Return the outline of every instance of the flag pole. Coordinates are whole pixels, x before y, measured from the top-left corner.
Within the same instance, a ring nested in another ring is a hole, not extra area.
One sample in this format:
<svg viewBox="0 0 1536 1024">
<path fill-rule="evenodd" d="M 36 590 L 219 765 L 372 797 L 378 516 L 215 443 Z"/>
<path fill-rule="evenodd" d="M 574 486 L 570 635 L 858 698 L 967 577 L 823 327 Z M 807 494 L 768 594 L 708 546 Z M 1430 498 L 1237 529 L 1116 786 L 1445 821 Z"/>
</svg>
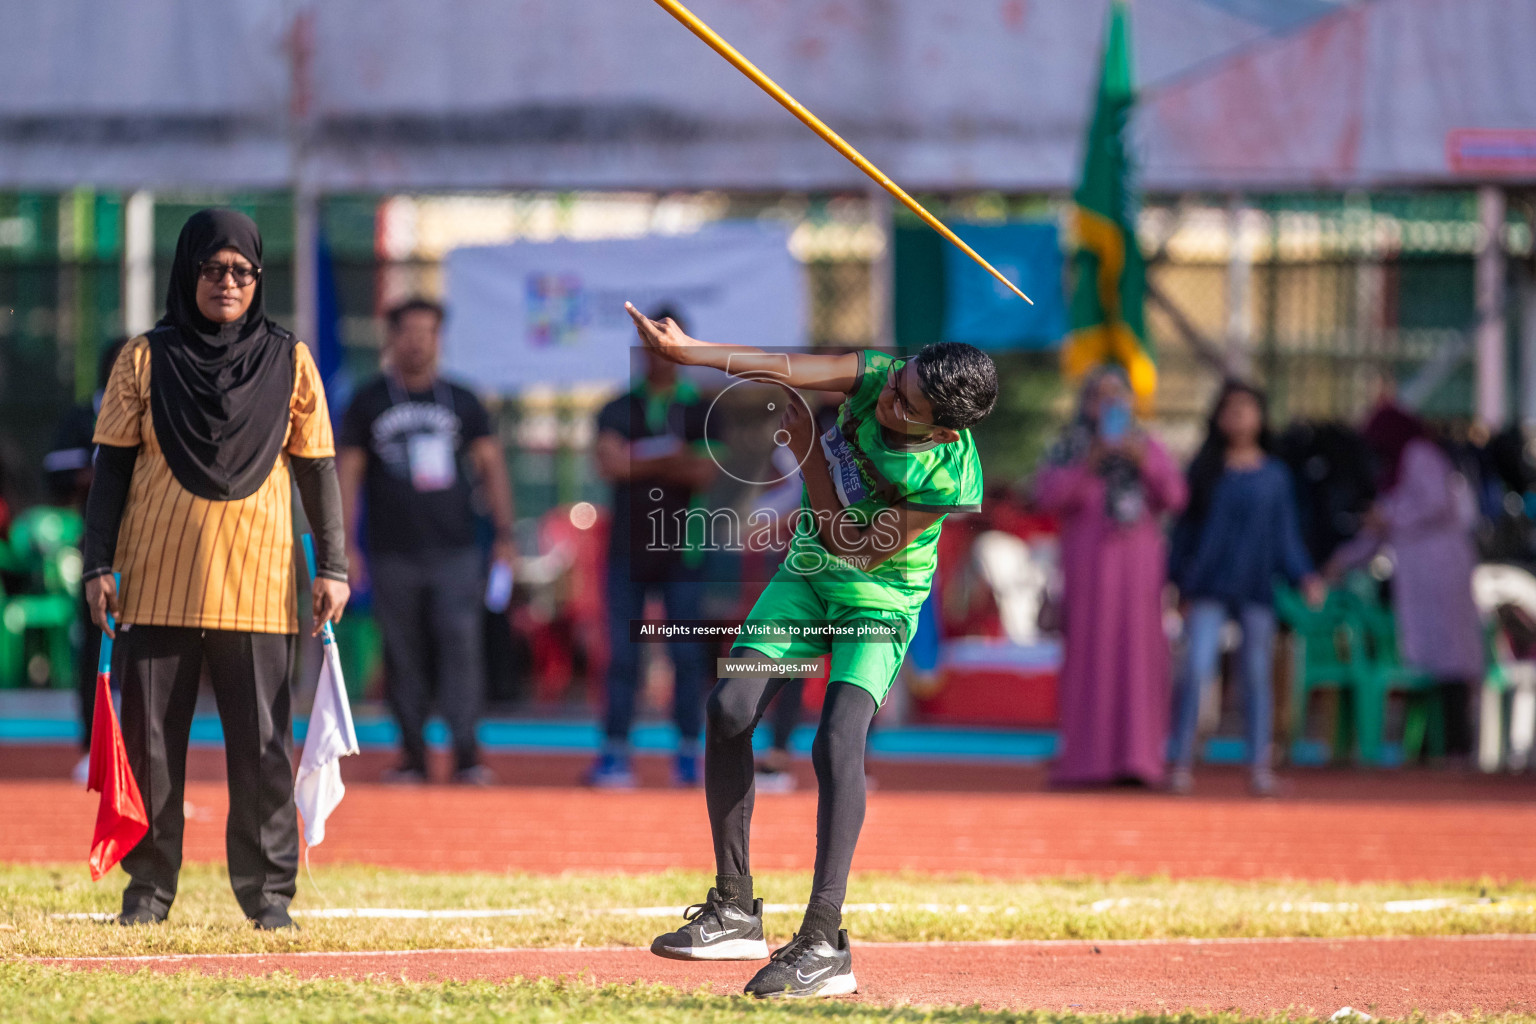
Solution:
<svg viewBox="0 0 1536 1024">
<path fill-rule="evenodd" d="M 312 535 L 305 532 L 302 536 L 302 542 L 308 573 L 312 582 L 317 579 L 316 559 Z M 321 637 L 323 644 L 329 647 L 334 646 L 335 641 L 334 632 L 331 622 L 327 620 L 321 627 Z"/>
<path fill-rule="evenodd" d="M 295 801 L 304 820 L 305 864 L 308 871 L 309 848 L 323 841 L 326 819 L 339 803 L 344 790 L 337 761 L 342 757 L 359 752 L 353 720 L 332 625 L 327 621 L 321 624 L 323 664 L 295 781 Z M 315 550 L 312 535 L 304 532 L 302 539 L 306 565 L 312 581 L 317 578 Z"/>
<path fill-rule="evenodd" d="M 333 627 L 331 621 L 326 621 L 321 628 L 322 651 L 336 681 L 343 680 L 341 665 Z M 316 560 L 313 539 L 311 533 L 304 533 L 301 538 L 305 555 L 306 565 L 312 582 L 317 579 Z M 344 699 L 340 702 L 346 734 L 352 736 L 355 729 L 349 700 Z M 341 694 L 345 698 L 344 686 Z"/>
<path fill-rule="evenodd" d="M 99 650 L 95 705 L 92 716 L 87 790 L 101 793 L 88 862 L 93 881 L 99 881 L 141 840 L 148 830 L 148 818 L 139 787 L 130 766 L 119 722 L 112 701 L 110 682 L 113 640 L 109 632 L 117 629 L 115 618 L 107 609 Z M 115 589 L 120 589 L 121 574 L 113 573 Z"/>
<path fill-rule="evenodd" d="M 99 646 L 98 667 L 98 674 L 110 677 L 113 647 L 113 636 L 107 632 L 103 630 Z M 109 608 L 105 613 L 107 629 L 115 632 L 118 625 Z M 113 572 L 114 590 L 120 593 L 121 581 L 121 573 Z"/>
<path fill-rule="evenodd" d="M 804 124 L 937 232 L 965 253 L 1021 299 L 1033 305 L 1025 293 L 840 136 L 789 94 L 678 0 L 655 0 L 658 4 L 737 69 L 771 96 Z"/>
</svg>

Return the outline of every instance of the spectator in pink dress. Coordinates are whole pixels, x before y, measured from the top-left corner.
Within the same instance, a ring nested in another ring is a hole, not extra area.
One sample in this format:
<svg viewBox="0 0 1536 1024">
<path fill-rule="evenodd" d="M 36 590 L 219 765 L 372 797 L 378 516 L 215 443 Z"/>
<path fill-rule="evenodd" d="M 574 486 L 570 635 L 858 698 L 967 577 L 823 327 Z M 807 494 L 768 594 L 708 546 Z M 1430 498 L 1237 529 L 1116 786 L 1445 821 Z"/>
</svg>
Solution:
<svg viewBox="0 0 1536 1024">
<path fill-rule="evenodd" d="M 1058 785 L 1133 783 L 1155 786 L 1162 784 L 1168 732 L 1171 656 L 1161 617 L 1166 558 L 1161 519 L 1184 508 L 1187 493 L 1184 479 L 1164 448 L 1135 422 L 1125 373 L 1114 367 L 1092 373 L 1082 386 L 1076 414 L 1051 449 L 1035 482 L 1035 498 L 1042 510 L 1055 515 L 1061 524 L 1064 660 L 1059 683 L 1060 751 L 1051 780 Z"/>
</svg>

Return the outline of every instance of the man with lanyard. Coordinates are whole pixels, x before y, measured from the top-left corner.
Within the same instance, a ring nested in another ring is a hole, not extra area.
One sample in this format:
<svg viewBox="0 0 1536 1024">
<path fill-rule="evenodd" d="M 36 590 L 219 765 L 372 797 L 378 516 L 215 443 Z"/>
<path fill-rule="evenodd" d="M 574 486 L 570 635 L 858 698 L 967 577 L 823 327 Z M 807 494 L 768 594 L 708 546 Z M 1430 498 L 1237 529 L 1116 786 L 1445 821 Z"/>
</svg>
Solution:
<svg viewBox="0 0 1536 1024">
<path fill-rule="evenodd" d="M 630 621 L 642 618 L 648 594 L 658 594 L 668 620 L 698 619 L 701 609 L 700 552 L 685 539 L 699 520 L 686 514 L 714 477 L 716 467 L 705 447 L 704 423 L 708 407 L 690 381 L 679 380 L 674 363 L 645 352 L 643 377 L 629 390 L 600 411 L 594 453 L 599 475 L 613 485 L 606 593 L 610 633 L 610 660 L 606 680 L 605 740 L 602 752 L 584 777 L 586 784 L 603 788 L 632 788 L 635 784 L 628 745 L 640 682 L 640 649 L 631 636 Z M 674 669 L 674 718 L 680 738 L 672 776 L 678 786 L 698 785 L 704 688 L 713 677 L 709 644 L 671 640 L 670 650 Z M 656 319 L 679 321 L 672 309 L 660 309 Z"/>
<path fill-rule="evenodd" d="M 414 784 L 428 781 L 424 728 L 434 698 L 452 733 L 455 782 L 485 786 L 495 778 L 480 761 L 475 731 L 484 696 L 482 599 L 487 568 L 475 537 L 477 497 L 495 526 L 493 561 L 512 565 L 513 503 L 501 446 L 492 432 L 488 413 L 473 393 L 438 376 L 442 307 L 426 299 L 411 299 L 387 313 L 386 372 L 358 392 L 346 414 L 340 435 L 338 461 L 354 587 L 370 581 L 375 613 L 383 637 L 389 702 L 401 730 L 402 761 L 384 780 Z M 360 540 L 360 509 L 366 505 L 367 561 Z"/>
</svg>

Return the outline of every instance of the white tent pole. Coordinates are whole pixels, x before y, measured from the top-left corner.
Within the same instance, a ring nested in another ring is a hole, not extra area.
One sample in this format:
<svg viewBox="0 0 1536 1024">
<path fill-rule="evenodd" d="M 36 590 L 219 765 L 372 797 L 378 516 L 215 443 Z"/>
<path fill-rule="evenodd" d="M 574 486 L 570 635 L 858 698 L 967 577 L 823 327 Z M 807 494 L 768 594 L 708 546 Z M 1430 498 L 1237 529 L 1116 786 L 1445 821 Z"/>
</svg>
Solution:
<svg viewBox="0 0 1536 1024">
<path fill-rule="evenodd" d="M 145 190 L 137 190 L 128 195 L 124 208 L 124 257 L 122 284 L 122 298 L 125 330 L 129 336 L 136 336 L 152 328 L 157 318 L 154 288 L 154 194 Z"/>
<path fill-rule="evenodd" d="M 294 231 L 293 273 L 294 277 L 294 330 L 297 336 L 312 347 L 317 343 L 317 241 L 319 200 L 315 191 L 302 177 L 296 182 L 293 195 Z"/>
<path fill-rule="evenodd" d="M 1477 257 L 1475 276 L 1476 304 L 1476 418 L 1491 430 L 1498 431 L 1506 423 L 1508 374 L 1504 317 L 1505 307 L 1505 254 L 1503 240 L 1505 196 L 1498 186 L 1484 185 L 1478 190 L 1478 209 L 1483 243 Z"/>
<path fill-rule="evenodd" d="M 870 337 L 872 346 L 879 349 L 894 349 L 895 342 L 892 304 L 894 295 L 894 256 L 895 234 L 894 201 L 882 188 L 870 187 L 866 192 L 870 209 L 870 218 L 885 239 L 880 252 L 871 260 L 869 290 L 871 325 Z"/>
<path fill-rule="evenodd" d="M 1229 197 L 1227 223 L 1229 245 L 1226 284 L 1227 321 L 1226 326 L 1226 359 L 1228 372 L 1242 378 L 1251 377 L 1253 370 L 1253 324 L 1251 299 L 1252 269 L 1252 254 L 1243 237 L 1246 204 L 1242 195 L 1235 193 Z"/>
<path fill-rule="evenodd" d="M 1527 262 L 1525 273 L 1520 276 L 1519 292 L 1518 296 L 1521 312 L 1519 326 L 1520 364 L 1520 419 L 1529 428 L 1536 428 L 1536 265 Z M 1528 223 L 1529 227 L 1536 238 L 1536 207 L 1531 207 Z"/>
<path fill-rule="evenodd" d="M 289 120 L 292 163 L 291 182 L 294 224 L 293 282 L 294 290 L 293 326 L 298 337 L 312 346 L 316 343 L 317 315 L 317 252 L 319 199 L 309 166 L 308 153 L 313 127 L 313 85 L 312 66 L 315 41 L 314 25 L 315 11 L 312 0 L 296 0 L 288 49 L 291 90 Z"/>
</svg>

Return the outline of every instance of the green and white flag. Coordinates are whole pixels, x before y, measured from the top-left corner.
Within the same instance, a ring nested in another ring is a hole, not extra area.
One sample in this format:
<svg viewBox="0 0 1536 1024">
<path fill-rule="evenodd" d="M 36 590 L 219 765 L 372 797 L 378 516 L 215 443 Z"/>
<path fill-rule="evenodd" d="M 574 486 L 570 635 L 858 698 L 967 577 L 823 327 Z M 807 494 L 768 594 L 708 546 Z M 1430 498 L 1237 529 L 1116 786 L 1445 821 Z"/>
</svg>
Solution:
<svg viewBox="0 0 1536 1024">
<path fill-rule="evenodd" d="M 1074 217 L 1077 248 L 1074 257 L 1076 273 L 1069 311 L 1070 332 L 1062 353 L 1063 369 L 1073 379 L 1104 363 L 1117 362 L 1125 368 L 1139 403 L 1148 403 L 1156 389 L 1157 373 L 1147 339 L 1144 320 L 1145 267 L 1135 238 L 1139 203 L 1124 137 L 1136 101 L 1131 61 L 1129 13 L 1127 0 L 1113 0 L 1110 8 L 1095 108 L 1085 147 L 1083 178 L 1074 194 Z"/>
</svg>

